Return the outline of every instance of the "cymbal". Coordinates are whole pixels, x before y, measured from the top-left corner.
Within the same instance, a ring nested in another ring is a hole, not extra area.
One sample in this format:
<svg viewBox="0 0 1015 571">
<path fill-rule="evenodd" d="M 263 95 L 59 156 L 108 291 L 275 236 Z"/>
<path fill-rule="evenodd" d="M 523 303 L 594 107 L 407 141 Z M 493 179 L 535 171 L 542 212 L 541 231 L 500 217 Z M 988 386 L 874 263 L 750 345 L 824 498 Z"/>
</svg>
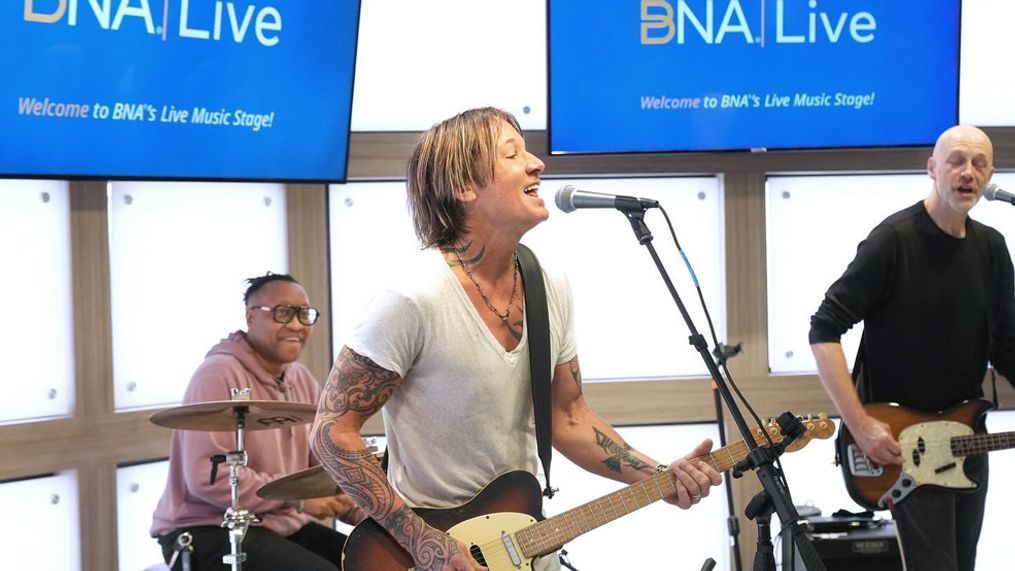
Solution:
<svg viewBox="0 0 1015 571">
<path fill-rule="evenodd" d="M 318 465 L 280 478 L 261 486 L 256 492 L 259 497 L 276 500 L 290 500 L 305 499 L 336 495 L 342 492 L 340 488 L 322 466 Z"/>
<path fill-rule="evenodd" d="M 336 495 L 343 492 L 320 464 L 313 467 L 279 478 L 260 487 L 255 493 L 264 499 L 287 500 L 305 499 Z M 380 463 L 384 455 L 382 452 L 375 452 L 373 457 Z"/>
<path fill-rule="evenodd" d="M 254 400 L 227 400 L 204 402 L 184 405 L 160 411 L 150 416 L 149 420 L 157 425 L 169 428 L 204 431 L 236 431 L 236 409 L 246 409 L 245 420 L 245 431 L 279 428 L 313 422 L 317 406 L 311 404 L 280 401 Z"/>
</svg>

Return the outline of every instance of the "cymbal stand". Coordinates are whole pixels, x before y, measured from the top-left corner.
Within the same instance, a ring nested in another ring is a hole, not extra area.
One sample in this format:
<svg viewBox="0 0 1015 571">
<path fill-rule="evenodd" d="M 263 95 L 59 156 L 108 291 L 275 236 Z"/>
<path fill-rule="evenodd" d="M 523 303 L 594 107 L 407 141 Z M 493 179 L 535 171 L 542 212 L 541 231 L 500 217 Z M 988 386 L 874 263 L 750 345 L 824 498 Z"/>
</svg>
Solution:
<svg viewBox="0 0 1015 571">
<path fill-rule="evenodd" d="M 232 571 L 241 571 L 243 563 L 246 559 L 246 554 L 242 552 L 242 542 L 250 524 L 260 522 L 259 517 L 239 505 L 239 467 L 247 465 L 247 457 L 244 447 L 245 418 L 249 409 L 245 406 L 239 405 L 233 409 L 236 416 L 236 435 L 237 449 L 224 455 L 216 455 L 211 458 L 212 465 L 211 483 L 215 480 L 218 464 L 225 462 L 229 467 L 231 506 L 226 510 L 221 527 L 229 528 L 230 554 L 223 555 L 223 564 L 231 565 Z"/>
</svg>

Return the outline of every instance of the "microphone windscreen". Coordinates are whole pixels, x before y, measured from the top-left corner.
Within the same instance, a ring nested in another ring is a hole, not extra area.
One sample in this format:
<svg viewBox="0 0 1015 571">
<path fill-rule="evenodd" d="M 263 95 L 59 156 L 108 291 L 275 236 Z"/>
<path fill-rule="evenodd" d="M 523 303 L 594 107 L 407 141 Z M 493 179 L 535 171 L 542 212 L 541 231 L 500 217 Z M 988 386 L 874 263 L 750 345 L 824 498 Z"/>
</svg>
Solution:
<svg viewBox="0 0 1015 571">
<path fill-rule="evenodd" d="M 557 191 L 555 198 L 555 204 L 560 210 L 566 213 L 572 212 L 576 210 L 575 205 L 574 207 L 572 196 L 576 189 L 570 185 L 566 185 Z"/>
<path fill-rule="evenodd" d="M 988 183 L 984 189 L 983 193 L 983 197 L 990 201 L 997 199 L 997 193 L 1000 189 L 996 183 Z"/>
</svg>

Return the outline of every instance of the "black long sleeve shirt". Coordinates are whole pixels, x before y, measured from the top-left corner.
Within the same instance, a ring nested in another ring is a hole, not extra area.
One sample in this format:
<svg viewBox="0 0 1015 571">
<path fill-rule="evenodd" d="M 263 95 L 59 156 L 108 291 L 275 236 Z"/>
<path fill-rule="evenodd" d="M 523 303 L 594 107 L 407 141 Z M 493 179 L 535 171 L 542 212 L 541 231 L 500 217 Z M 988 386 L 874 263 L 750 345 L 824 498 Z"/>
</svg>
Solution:
<svg viewBox="0 0 1015 571">
<path fill-rule="evenodd" d="M 1012 263 L 1003 236 L 994 229 L 968 218 L 965 238 L 958 239 L 941 231 L 932 220 L 922 201 L 887 218 L 859 245 L 856 257 L 826 293 L 825 298 L 811 320 L 810 343 L 838 342 L 842 334 L 856 323 L 864 320 L 864 332 L 860 352 L 864 354 L 858 386 L 863 402 L 897 402 L 916 409 L 930 412 L 945 409 L 963 400 L 982 396 L 982 381 L 989 361 L 1008 379 L 1015 379 L 1015 285 Z"/>
</svg>

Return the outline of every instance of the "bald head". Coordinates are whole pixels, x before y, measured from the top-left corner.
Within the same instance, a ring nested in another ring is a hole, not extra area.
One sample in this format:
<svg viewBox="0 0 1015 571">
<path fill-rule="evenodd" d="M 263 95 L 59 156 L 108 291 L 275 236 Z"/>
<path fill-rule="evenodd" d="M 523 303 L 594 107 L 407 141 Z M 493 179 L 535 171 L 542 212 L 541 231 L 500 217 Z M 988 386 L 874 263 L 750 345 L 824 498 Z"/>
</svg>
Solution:
<svg viewBox="0 0 1015 571">
<path fill-rule="evenodd" d="M 977 127 L 965 125 L 958 125 L 945 130 L 939 137 L 936 142 L 933 153 L 933 159 L 938 162 L 943 161 L 954 148 L 958 146 L 981 152 L 985 155 L 988 165 L 993 169 L 993 148 L 992 143 L 986 133 Z"/>
</svg>

